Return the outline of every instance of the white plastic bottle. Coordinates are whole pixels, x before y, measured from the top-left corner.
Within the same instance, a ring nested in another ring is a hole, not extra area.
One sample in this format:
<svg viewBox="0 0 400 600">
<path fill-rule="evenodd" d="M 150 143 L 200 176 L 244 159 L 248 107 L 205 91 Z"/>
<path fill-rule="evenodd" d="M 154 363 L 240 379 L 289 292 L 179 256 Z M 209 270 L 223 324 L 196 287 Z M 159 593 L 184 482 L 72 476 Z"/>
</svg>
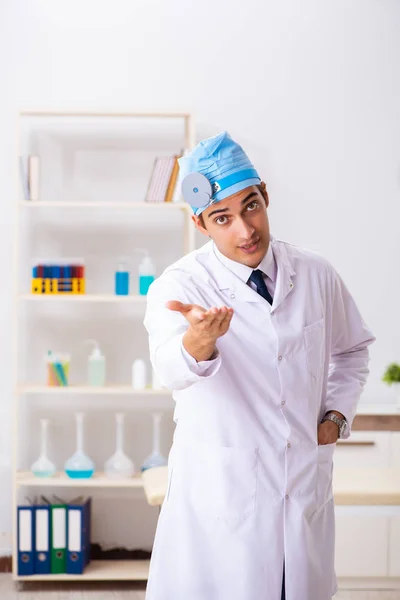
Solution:
<svg viewBox="0 0 400 600">
<path fill-rule="evenodd" d="M 136 359 L 133 364 L 132 369 L 132 387 L 136 390 L 141 390 L 146 388 L 147 382 L 147 370 L 145 361 L 141 359 Z"/>
<path fill-rule="evenodd" d="M 139 295 L 147 295 L 149 287 L 155 278 L 155 266 L 147 250 L 144 250 L 145 254 L 141 261 L 139 265 Z"/>
<path fill-rule="evenodd" d="M 105 386 L 105 375 L 106 367 L 105 358 L 100 349 L 98 342 L 95 340 L 87 340 L 94 344 L 94 347 L 88 359 L 88 386 Z"/>
</svg>

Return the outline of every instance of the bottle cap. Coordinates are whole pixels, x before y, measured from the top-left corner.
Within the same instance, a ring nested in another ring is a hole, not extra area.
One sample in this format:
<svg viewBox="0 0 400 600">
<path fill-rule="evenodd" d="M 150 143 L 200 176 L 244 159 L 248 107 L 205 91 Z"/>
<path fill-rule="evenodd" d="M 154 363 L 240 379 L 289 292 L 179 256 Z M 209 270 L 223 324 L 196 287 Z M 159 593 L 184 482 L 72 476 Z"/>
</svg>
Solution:
<svg viewBox="0 0 400 600">
<path fill-rule="evenodd" d="M 89 354 L 89 359 L 94 359 L 92 360 L 103 358 L 103 355 L 100 348 L 99 344 L 96 340 L 92 340 L 90 339 L 85 342 L 90 343 L 94 344 L 94 347 L 90 355 Z"/>
<path fill-rule="evenodd" d="M 148 271 L 151 273 L 153 273 L 154 269 L 154 264 L 149 255 L 147 255 L 143 257 L 140 264 L 140 268 L 144 271 Z"/>
</svg>

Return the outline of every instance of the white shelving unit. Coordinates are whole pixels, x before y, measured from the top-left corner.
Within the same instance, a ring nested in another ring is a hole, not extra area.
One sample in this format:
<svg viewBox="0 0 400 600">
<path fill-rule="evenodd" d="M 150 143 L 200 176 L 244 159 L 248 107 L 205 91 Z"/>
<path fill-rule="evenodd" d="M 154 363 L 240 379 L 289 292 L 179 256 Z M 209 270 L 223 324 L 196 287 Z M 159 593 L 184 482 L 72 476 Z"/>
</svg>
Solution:
<svg viewBox="0 0 400 600">
<path fill-rule="evenodd" d="M 113 385 L 109 384 L 103 387 L 94 387 L 85 385 L 75 386 L 71 385 L 66 387 L 53 387 L 42 385 L 22 385 L 18 387 L 17 392 L 20 394 L 29 394 L 52 395 L 56 394 L 67 395 L 81 394 L 90 395 L 114 395 L 126 395 L 130 396 L 134 395 L 141 396 L 171 396 L 171 392 L 166 389 L 151 389 L 135 390 L 132 386 L 126 385 Z"/>
<path fill-rule="evenodd" d="M 19 468 L 18 448 L 20 425 L 20 401 L 23 396 L 32 396 L 32 402 L 38 397 L 46 397 L 59 394 L 68 397 L 78 396 L 147 397 L 171 397 L 170 391 L 165 389 L 157 390 L 149 389 L 135 390 L 129 385 L 117 385 L 109 384 L 104 387 L 90 387 L 84 384 L 62 388 L 54 388 L 33 382 L 29 383 L 19 381 L 18 369 L 20 348 L 18 347 L 19 317 L 19 307 L 25 303 L 67 303 L 71 306 L 94 303 L 132 304 L 145 308 L 146 298 L 138 295 L 118 296 L 111 294 L 88 294 L 64 296 L 60 294 L 52 295 L 29 294 L 20 289 L 20 227 L 22 211 L 28 211 L 28 216 L 32 211 L 77 210 L 103 211 L 112 210 L 141 210 L 162 213 L 182 212 L 184 217 L 184 254 L 195 248 L 195 233 L 191 220 L 191 209 L 183 203 L 109 202 L 91 201 L 52 201 L 17 201 L 17 213 L 15 235 L 15 292 L 14 303 L 15 309 L 14 380 L 15 390 L 14 399 L 13 472 L 12 490 L 13 498 L 13 580 L 18 581 L 127 580 L 147 580 L 149 566 L 148 561 L 92 561 L 83 575 L 77 576 L 68 575 L 20 576 L 17 571 L 17 515 L 18 493 L 21 488 L 80 488 L 95 489 L 106 488 L 143 490 L 143 483 L 140 474 L 130 479 L 110 480 L 101 472 L 97 472 L 90 480 L 77 480 L 71 479 L 61 472 L 50 478 L 41 479 L 33 476 L 31 472 Z M 192 117 L 187 113 L 111 113 L 89 112 L 23 111 L 19 113 L 19 125 L 24 117 L 50 118 L 55 117 L 89 119 L 98 118 L 139 119 L 182 119 L 184 124 L 183 148 L 190 149 L 194 146 L 194 131 Z M 20 176 L 18 171 L 16 185 L 20 186 Z M 27 288 L 30 282 L 26 282 Z"/>
</svg>

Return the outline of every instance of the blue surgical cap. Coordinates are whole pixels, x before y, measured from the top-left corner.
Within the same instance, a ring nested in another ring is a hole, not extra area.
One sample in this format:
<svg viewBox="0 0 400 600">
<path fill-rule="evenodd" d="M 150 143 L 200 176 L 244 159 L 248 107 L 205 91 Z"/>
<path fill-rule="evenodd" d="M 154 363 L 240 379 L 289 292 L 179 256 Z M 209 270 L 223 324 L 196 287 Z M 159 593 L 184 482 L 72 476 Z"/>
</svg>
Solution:
<svg viewBox="0 0 400 600">
<path fill-rule="evenodd" d="M 250 186 L 259 184 L 261 180 L 257 172 L 241 146 L 233 140 L 226 131 L 213 137 L 201 141 L 190 154 L 179 159 L 180 177 L 184 199 L 190 204 L 194 212 L 198 216 L 208 207 Z"/>
</svg>

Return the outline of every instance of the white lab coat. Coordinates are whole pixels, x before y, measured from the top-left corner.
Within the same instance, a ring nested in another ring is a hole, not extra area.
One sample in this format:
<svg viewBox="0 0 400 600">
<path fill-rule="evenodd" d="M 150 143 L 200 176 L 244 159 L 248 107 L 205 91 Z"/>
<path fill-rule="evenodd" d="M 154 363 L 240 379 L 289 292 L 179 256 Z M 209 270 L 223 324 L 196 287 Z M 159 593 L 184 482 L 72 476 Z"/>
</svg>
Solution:
<svg viewBox="0 0 400 600">
<path fill-rule="evenodd" d="M 334 506 L 332 492 L 332 462 L 335 444 L 317 446 L 317 427 L 327 410 L 334 409 L 344 414 L 348 422 L 347 438 L 368 372 L 368 345 L 375 339 L 364 323 L 351 296 L 332 266 L 317 254 L 272 238 L 271 242 L 278 272 L 272 309 L 266 301 L 225 266 L 216 256 L 213 241 L 184 257 L 170 267 L 152 284 L 148 296 L 145 324 L 149 334 L 151 361 L 160 381 L 174 392 L 176 429 L 169 459 L 168 490 L 161 510 L 154 544 L 146 600 L 280 600 L 284 558 L 287 600 L 329 600 L 337 591 L 334 563 Z M 219 354 L 213 361 L 196 363 L 182 348 L 182 338 L 188 324 L 181 315 L 164 308 L 168 299 L 199 304 L 206 308 L 225 305 L 233 307 L 235 312 L 228 333 L 216 342 Z"/>
</svg>

